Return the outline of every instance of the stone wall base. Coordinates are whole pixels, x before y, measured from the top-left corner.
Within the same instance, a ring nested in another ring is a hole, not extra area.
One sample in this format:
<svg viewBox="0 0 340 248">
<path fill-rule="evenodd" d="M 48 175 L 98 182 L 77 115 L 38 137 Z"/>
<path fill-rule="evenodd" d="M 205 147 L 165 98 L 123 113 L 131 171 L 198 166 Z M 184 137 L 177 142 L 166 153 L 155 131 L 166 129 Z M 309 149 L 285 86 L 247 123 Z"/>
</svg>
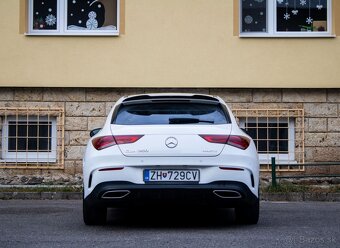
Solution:
<svg viewBox="0 0 340 248">
<path fill-rule="evenodd" d="M 223 98 L 232 109 L 241 108 L 254 108 L 261 109 L 276 108 L 290 109 L 295 108 L 304 109 L 305 117 L 304 127 L 305 133 L 305 162 L 340 161 L 340 89 L 228 89 L 204 88 L 164 89 L 150 88 L 146 89 L 138 88 L 56 88 L 0 88 L 0 107 L 61 107 L 65 109 L 65 161 L 63 170 L 44 170 L 0 169 L 0 184 L 81 184 L 82 179 L 82 159 L 85 147 L 89 137 L 89 131 L 102 126 L 112 106 L 121 96 L 145 93 L 172 92 L 197 93 L 217 95 Z M 335 167 L 310 169 L 305 173 L 339 173 L 340 166 Z"/>
</svg>

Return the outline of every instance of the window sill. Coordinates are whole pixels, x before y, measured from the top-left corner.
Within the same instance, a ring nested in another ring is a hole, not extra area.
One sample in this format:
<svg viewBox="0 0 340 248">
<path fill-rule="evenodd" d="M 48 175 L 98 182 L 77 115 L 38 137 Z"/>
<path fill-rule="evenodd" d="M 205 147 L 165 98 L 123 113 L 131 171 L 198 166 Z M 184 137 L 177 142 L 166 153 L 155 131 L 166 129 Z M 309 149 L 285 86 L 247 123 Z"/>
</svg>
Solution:
<svg viewBox="0 0 340 248">
<path fill-rule="evenodd" d="M 293 165 L 299 163 L 295 160 L 277 160 L 276 158 L 275 164 L 278 165 L 282 164 L 283 165 L 291 164 Z M 271 160 L 265 159 L 260 159 L 259 161 L 260 165 L 266 165 L 271 164 Z"/>
<path fill-rule="evenodd" d="M 101 37 L 99 36 L 114 37 L 118 37 L 119 35 L 119 33 L 62 33 L 64 34 L 56 33 L 26 33 L 23 35 L 28 36 L 42 36 L 40 37 L 47 36 L 70 37 L 79 36 L 77 37 L 82 36 L 84 37 L 89 36 L 94 36 Z"/>
<path fill-rule="evenodd" d="M 2 158 L 4 159 L 0 159 L 0 165 L 1 163 L 16 164 L 44 164 L 48 163 L 49 164 L 53 164 L 57 163 L 57 159 L 55 158 L 51 158 L 47 159 L 43 158 L 38 161 L 36 159 L 16 158 L 18 159 L 10 158 Z"/>
<path fill-rule="evenodd" d="M 295 34 L 257 34 L 241 34 L 240 33 L 239 38 L 336 38 L 336 35 L 334 34 L 305 34 L 301 35 Z"/>
</svg>

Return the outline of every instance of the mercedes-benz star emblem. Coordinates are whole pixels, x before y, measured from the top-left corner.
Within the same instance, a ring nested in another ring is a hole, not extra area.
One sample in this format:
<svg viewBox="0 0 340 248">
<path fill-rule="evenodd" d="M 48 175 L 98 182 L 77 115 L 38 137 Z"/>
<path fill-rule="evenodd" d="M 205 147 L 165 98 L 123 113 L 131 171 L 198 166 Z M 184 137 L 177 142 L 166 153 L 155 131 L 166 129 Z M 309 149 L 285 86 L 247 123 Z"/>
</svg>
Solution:
<svg viewBox="0 0 340 248">
<path fill-rule="evenodd" d="M 165 142 L 166 146 L 169 148 L 174 148 L 178 145 L 178 141 L 177 139 L 173 137 L 170 137 L 166 139 Z"/>
</svg>

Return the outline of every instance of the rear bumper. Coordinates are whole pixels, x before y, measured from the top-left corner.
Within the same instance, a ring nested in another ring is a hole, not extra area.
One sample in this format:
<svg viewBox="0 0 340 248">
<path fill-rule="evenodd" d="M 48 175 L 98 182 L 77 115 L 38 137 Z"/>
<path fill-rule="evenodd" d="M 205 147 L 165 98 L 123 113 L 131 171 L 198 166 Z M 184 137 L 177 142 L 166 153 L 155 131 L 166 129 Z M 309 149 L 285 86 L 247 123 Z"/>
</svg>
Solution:
<svg viewBox="0 0 340 248">
<path fill-rule="evenodd" d="M 246 184 L 240 182 L 228 181 L 218 181 L 207 184 L 149 184 L 135 184 L 127 182 L 106 182 L 98 184 L 92 192 L 84 200 L 90 205 L 113 207 L 125 207 L 154 205 L 196 205 L 205 206 L 228 207 L 234 207 L 253 204 L 258 200 L 257 196 L 252 193 Z"/>
</svg>

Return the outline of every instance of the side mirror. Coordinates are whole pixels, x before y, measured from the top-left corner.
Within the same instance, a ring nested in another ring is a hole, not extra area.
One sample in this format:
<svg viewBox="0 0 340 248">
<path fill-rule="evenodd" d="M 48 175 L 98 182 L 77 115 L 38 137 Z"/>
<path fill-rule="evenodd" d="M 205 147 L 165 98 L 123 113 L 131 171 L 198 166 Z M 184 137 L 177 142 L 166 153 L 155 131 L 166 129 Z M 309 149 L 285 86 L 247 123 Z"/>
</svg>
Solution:
<svg viewBox="0 0 340 248">
<path fill-rule="evenodd" d="M 92 137 L 96 135 L 101 129 L 102 128 L 95 128 L 97 129 L 92 129 L 94 130 L 90 131 L 90 137 Z"/>
</svg>

